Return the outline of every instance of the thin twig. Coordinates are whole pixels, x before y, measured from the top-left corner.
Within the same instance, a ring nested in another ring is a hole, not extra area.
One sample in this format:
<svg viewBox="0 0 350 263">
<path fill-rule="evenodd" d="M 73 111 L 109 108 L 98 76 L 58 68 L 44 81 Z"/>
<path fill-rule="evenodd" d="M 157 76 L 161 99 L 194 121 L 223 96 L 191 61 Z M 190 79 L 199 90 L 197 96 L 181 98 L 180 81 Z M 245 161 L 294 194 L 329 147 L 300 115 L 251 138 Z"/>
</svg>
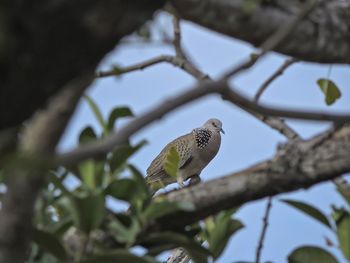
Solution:
<svg viewBox="0 0 350 263">
<path fill-rule="evenodd" d="M 287 68 L 293 64 L 298 61 L 298 60 L 294 58 L 289 58 L 291 59 L 288 59 L 278 68 L 276 72 L 269 77 L 260 87 L 257 92 L 254 98 L 254 101 L 257 103 L 263 93 L 272 82 L 281 75 L 282 75 Z"/>
<path fill-rule="evenodd" d="M 189 74 L 196 78 L 204 79 L 208 77 L 206 75 L 202 75 L 187 61 L 181 58 L 176 56 L 166 55 L 161 55 L 134 65 L 122 68 L 115 67 L 114 69 L 106 71 L 101 71 L 96 73 L 96 77 L 98 78 L 114 76 L 119 76 L 123 74 L 139 70 L 142 70 L 148 67 L 161 63 L 167 63 L 171 64 L 176 67 L 180 68 Z"/>
<path fill-rule="evenodd" d="M 266 232 L 269 224 L 269 217 L 272 205 L 272 197 L 268 197 L 265 212 L 263 219 L 263 227 L 260 236 L 258 246 L 256 252 L 256 256 L 255 263 L 260 263 L 260 259 L 264 241 L 265 239 Z"/>
</svg>

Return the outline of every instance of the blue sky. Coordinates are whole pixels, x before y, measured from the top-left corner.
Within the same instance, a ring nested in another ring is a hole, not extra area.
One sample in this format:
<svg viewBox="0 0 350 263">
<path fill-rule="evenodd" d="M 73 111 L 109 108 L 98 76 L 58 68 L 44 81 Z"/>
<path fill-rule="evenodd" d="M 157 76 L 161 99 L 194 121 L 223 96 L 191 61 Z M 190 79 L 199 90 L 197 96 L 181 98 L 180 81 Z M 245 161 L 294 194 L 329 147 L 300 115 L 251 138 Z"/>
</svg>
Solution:
<svg viewBox="0 0 350 263">
<path fill-rule="evenodd" d="M 217 96 L 210 96 L 185 106 L 148 126 L 131 139 L 135 142 L 145 139 L 150 143 L 131 159 L 141 171 L 145 171 L 151 161 L 169 141 L 201 125 L 209 118 L 214 117 L 221 120 L 226 134 L 222 139 L 222 146 L 217 156 L 201 174 L 202 180 L 210 180 L 240 170 L 274 155 L 277 144 L 284 141 L 283 137 L 267 126 L 228 102 L 224 102 Z M 286 256 L 298 245 L 317 245 L 325 247 L 324 236 L 328 237 L 336 243 L 334 234 L 318 223 L 295 210 L 280 203 L 279 198 L 292 198 L 310 203 L 330 215 L 330 203 L 344 204 L 331 183 L 324 183 L 309 189 L 279 196 L 274 199 L 269 227 L 262 255 L 263 261 L 286 262 Z M 126 74 L 119 78 L 107 78 L 96 80 L 88 92 L 101 108 L 105 117 L 113 107 L 126 105 L 131 107 L 136 115 L 155 106 L 167 98 L 172 97 L 189 88 L 195 81 L 185 73 L 171 65 L 161 64 L 137 72 Z M 301 62 L 290 67 L 284 75 L 274 82 L 263 96 L 261 102 L 277 106 L 320 110 L 349 112 L 350 91 L 349 87 L 349 67 L 345 66 L 333 65 L 330 77 L 342 91 L 342 98 L 329 108 L 325 105 L 323 95 L 316 83 L 316 79 L 326 77 L 330 66 Z M 218 76 L 233 65 L 247 58 L 254 49 L 250 45 L 202 28 L 187 22 L 181 23 L 183 34 L 183 45 L 199 68 L 214 78 Z M 246 227 L 233 237 L 218 263 L 232 262 L 237 260 L 254 261 L 257 242 L 261 229 L 266 200 L 248 203 L 237 212 L 237 217 L 243 221 Z M 147 45 L 134 44 L 122 46 L 108 55 L 101 65 L 100 69 L 107 69 L 114 64 L 125 66 L 162 54 L 173 54 L 171 47 L 160 45 Z M 252 69 L 246 72 L 232 82 L 244 94 L 252 96 L 263 81 L 271 75 L 286 58 L 276 54 L 269 54 Z M 60 150 L 64 151 L 75 146 L 77 136 L 83 127 L 90 123 L 97 129 L 98 125 L 86 104 L 82 101 L 60 144 Z M 287 122 L 300 133 L 303 138 L 307 138 L 324 130 L 330 125 L 326 123 L 298 121 Z M 161 30 L 171 33 L 171 19 L 165 15 L 160 15 L 153 30 L 157 36 Z M 340 262 L 346 262 L 335 248 L 326 248 L 336 254 Z"/>
</svg>

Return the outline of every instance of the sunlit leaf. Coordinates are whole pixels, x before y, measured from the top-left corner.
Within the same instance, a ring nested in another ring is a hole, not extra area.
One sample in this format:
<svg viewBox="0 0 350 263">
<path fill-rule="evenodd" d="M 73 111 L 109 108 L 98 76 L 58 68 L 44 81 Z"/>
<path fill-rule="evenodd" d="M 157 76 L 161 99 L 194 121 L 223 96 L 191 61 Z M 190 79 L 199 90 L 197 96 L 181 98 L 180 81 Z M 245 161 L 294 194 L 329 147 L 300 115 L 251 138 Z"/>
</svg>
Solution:
<svg viewBox="0 0 350 263">
<path fill-rule="evenodd" d="M 239 221 L 235 219 L 231 218 L 234 210 L 229 210 L 227 211 L 223 211 L 213 217 L 210 217 L 205 220 L 205 225 L 207 236 L 206 238 L 209 245 L 209 249 L 213 256 L 216 260 L 221 254 L 225 248 L 229 240 L 233 235 L 236 232 L 245 226 Z"/>
<path fill-rule="evenodd" d="M 89 106 L 93 112 L 96 118 L 104 132 L 106 134 L 108 133 L 108 129 L 107 124 L 105 121 L 99 108 L 92 98 L 87 95 L 84 95 L 84 97 L 87 102 Z"/>
<path fill-rule="evenodd" d="M 337 234 L 340 246 L 341 249 L 345 257 L 349 260 L 350 260 L 350 214 L 347 214 L 347 215 L 343 217 L 337 225 Z"/>
<path fill-rule="evenodd" d="M 335 101 L 341 97 L 341 92 L 337 86 L 332 80 L 328 79 L 318 79 L 317 82 L 318 85 L 325 96 L 325 101 L 327 105 L 332 105 Z"/>
<path fill-rule="evenodd" d="M 137 217 L 132 217 L 131 219 L 131 223 L 127 226 L 121 223 L 118 219 L 114 219 L 109 225 L 109 231 L 113 234 L 115 238 L 118 242 L 125 243 L 129 246 L 133 244 L 136 238 L 140 232 L 141 230 L 141 226 L 139 222 L 136 218 Z"/>
<path fill-rule="evenodd" d="M 296 249 L 288 256 L 288 263 L 338 263 L 337 259 L 330 253 L 323 249 L 318 247 L 310 246 L 304 246 Z"/>
<path fill-rule="evenodd" d="M 89 159 L 80 163 L 78 167 L 80 177 L 85 186 L 86 186 L 91 189 L 96 189 L 94 188 L 100 187 L 103 181 L 104 169 L 104 162 L 101 162 Z"/>
<path fill-rule="evenodd" d="M 130 117 L 134 116 L 132 111 L 127 107 L 116 107 L 118 108 L 114 108 L 110 113 L 108 118 L 108 122 L 107 126 L 109 131 L 113 131 L 114 126 L 117 119 L 124 117 Z"/>
<path fill-rule="evenodd" d="M 176 178 L 177 178 L 177 174 L 180 162 L 180 157 L 175 147 L 173 146 L 174 147 L 170 147 L 166 155 L 166 156 L 164 164 L 164 168 L 167 173 L 168 174 L 173 177 Z"/>
<path fill-rule="evenodd" d="M 35 228 L 33 228 L 32 233 L 32 240 L 37 244 L 43 249 L 55 256 L 58 259 L 65 262 L 68 261 L 68 257 L 67 253 L 59 240 L 54 234 Z"/>
<path fill-rule="evenodd" d="M 291 206 L 308 215 L 324 225 L 331 229 L 332 228 L 327 217 L 319 210 L 316 208 L 308 204 L 298 201 L 283 199 L 285 200 L 280 200 L 283 202 Z"/>
</svg>

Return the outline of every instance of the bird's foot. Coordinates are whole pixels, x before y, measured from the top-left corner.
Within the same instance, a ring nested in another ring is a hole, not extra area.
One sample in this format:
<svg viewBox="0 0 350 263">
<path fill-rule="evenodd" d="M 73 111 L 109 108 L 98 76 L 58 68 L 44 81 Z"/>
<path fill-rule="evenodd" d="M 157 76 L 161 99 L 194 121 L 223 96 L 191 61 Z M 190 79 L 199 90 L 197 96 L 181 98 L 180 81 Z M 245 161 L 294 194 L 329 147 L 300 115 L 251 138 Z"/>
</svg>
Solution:
<svg viewBox="0 0 350 263">
<path fill-rule="evenodd" d="M 191 175 L 190 180 L 188 186 L 196 185 L 197 184 L 201 182 L 201 179 L 199 175 L 197 174 L 196 174 L 192 176 Z"/>
</svg>

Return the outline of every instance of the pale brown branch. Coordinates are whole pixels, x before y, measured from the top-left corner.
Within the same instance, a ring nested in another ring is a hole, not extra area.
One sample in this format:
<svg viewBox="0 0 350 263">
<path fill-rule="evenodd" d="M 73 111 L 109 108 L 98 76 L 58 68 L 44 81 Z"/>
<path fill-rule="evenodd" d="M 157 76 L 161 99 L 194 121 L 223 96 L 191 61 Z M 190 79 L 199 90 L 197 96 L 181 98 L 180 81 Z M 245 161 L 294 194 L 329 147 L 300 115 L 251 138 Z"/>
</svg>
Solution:
<svg viewBox="0 0 350 263">
<path fill-rule="evenodd" d="M 259 105 L 250 100 L 236 91 L 231 89 L 226 91 L 222 94 L 224 99 L 230 101 L 234 104 L 240 107 L 246 108 L 254 112 L 260 113 L 265 116 L 272 116 L 290 118 L 305 120 L 324 121 L 329 121 L 337 123 L 345 123 L 350 122 L 350 114 L 334 114 L 318 111 L 302 111 L 294 110 L 279 108 L 275 108 L 268 106 Z"/>
<path fill-rule="evenodd" d="M 158 105 L 151 110 L 133 120 L 123 128 L 119 129 L 118 133 L 113 134 L 103 140 L 98 141 L 94 143 L 83 145 L 69 152 L 57 156 L 56 159 L 57 163 L 65 165 L 74 164 L 85 159 L 102 156 L 119 146 L 124 144 L 129 138 L 131 136 L 152 122 L 163 117 L 167 113 L 189 102 L 212 93 L 220 93 L 220 91 L 228 88 L 227 83 L 222 81 L 218 81 L 216 82 L 206 82 L 201 84 L 201 88 L 193 88 L 182 93 L 171 99 L 169 99 Z"/>
<path fill-rule="evenodd" d="M 284 73 L 285 70 L 293 64 L 298 61 L 298 60 L 294 58 L 289 58 L 291 59 L 287 59 L 268 79 L 261 85 L 256 94 L 254 98 L 254 101 L 257 103 L 263 93 L 274 80 Z"/>
</svg>

